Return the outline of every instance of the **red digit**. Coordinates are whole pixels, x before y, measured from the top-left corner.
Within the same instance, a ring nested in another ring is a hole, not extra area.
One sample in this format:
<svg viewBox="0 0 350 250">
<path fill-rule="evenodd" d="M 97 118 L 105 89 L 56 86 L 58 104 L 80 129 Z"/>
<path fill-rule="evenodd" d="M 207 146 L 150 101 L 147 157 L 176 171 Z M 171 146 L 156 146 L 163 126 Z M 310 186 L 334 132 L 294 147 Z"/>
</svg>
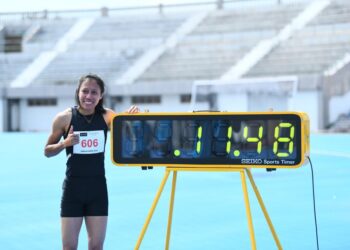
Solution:
<svg viewBox="0 0 350 250">
<path fill-rule="evenodd" d="M 86 141 L 85 139 L 81 141 L 81 146 L 84 148 L 87 146 Z"/>
<path fill-rule="evenodd" d="M 93 146 L 96 147 L 98 146 L 98 139 L 94 139 L 93 142 Z"/>
<path fill-rule="evenodd" d="M 91 148 L 92 144 L 92 140 L 90 138 L 87 142 L 88 147 Z"/>
</svg>

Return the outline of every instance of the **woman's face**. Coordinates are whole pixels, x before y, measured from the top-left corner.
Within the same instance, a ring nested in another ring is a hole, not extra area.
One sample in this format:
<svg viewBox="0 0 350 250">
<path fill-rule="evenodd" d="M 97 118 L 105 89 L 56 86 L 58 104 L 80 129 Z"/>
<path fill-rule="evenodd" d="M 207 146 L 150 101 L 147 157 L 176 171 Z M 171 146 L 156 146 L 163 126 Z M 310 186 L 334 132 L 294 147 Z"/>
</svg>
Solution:
<svg viewBox="0 0 350 250">
<path fill-rule="evenodd" d="M 93 113 L 98 103 L 102 98 L 101 90 L 99 86 L 94 79 L 90 79 L 88 78 L 84 80 L 84 81 L 81 85 L 78 94 L 79 100 L 79 104 L 80 108 L 84 110 L 88 113 Z"/>
</svg>

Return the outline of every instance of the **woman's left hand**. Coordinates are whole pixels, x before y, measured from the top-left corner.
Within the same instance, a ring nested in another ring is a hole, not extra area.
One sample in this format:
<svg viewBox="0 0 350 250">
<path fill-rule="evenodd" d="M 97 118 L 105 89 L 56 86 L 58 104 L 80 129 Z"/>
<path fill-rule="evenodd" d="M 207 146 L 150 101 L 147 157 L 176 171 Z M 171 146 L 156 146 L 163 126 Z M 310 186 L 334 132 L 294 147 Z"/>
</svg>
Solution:
<svg viewBox="0 0 350 250">
<path fill-rule="evenodd" d="M 130 107 L 127 111 L 127 113 L 132 114 L 139 113 L 140 111 L 139 107 L 138 107 L 134 105 Z"/>
</svg>

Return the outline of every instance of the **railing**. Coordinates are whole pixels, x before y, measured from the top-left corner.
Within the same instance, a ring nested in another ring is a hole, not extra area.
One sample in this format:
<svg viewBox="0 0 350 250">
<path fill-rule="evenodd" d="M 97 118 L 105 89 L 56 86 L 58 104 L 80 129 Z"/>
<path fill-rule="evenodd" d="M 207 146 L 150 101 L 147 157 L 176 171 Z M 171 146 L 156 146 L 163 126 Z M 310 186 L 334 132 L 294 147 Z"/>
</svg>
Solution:
<svg viewBox="0 0 350 250">
<path fill-rule="evenodd" d="M 197 11 L 202 8 L 206 9 L 213 8 L 220 9 L 236 7 L 239 8 L 247 6 L 262 6 L 268 4 L 297 4 L 303 2 L 309 2 L 313 0 L 217 0 L 215 1 L 193 2 L 188 3 L 170 4 L 147 5 L 124 7 L 111 8 L 105 7 L 90 9 L 78 9 L 56 10 L 50 10 L 46 9 L 38 11 L 20 12 L 0 12 L 0 25 L 16 20 L 51 19 L 70 17 L 86 17 L 84 16 L 106 17 L 112 15 L 121 15 L 125 14 L 130 15 L 130 13 L 139 13 L 141 12 L 146 14 L 150 12 L 162 14 L 166 12 L 181 11 Z"/>
</svg>

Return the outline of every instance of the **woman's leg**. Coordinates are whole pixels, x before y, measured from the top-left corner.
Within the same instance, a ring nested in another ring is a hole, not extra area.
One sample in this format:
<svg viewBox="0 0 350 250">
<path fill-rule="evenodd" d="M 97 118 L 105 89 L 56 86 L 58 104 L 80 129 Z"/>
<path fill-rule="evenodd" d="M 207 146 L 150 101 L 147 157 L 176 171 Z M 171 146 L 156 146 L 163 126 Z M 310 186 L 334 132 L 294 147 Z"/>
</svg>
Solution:
<svg viewBox="0 0 350 250">
<path fill-rule="evenodd" d="M 103 249 L 103 245 L 106 233 L 107 224 L 107 220 L 108 216 L 86 216 L 85 218 L 85 222 L 88 234 L 89 244 L 87 245 L 89 245 L 88 249 L 91 250 L 101 250 Z"/>
<path fill-rule="evenodd" d="M 61 217 L 61 226 L 62 238 L 63 250 L 76 250 L 78 246 L 79 233 L 82 225 L 83 217 Z"/>
</svg>

